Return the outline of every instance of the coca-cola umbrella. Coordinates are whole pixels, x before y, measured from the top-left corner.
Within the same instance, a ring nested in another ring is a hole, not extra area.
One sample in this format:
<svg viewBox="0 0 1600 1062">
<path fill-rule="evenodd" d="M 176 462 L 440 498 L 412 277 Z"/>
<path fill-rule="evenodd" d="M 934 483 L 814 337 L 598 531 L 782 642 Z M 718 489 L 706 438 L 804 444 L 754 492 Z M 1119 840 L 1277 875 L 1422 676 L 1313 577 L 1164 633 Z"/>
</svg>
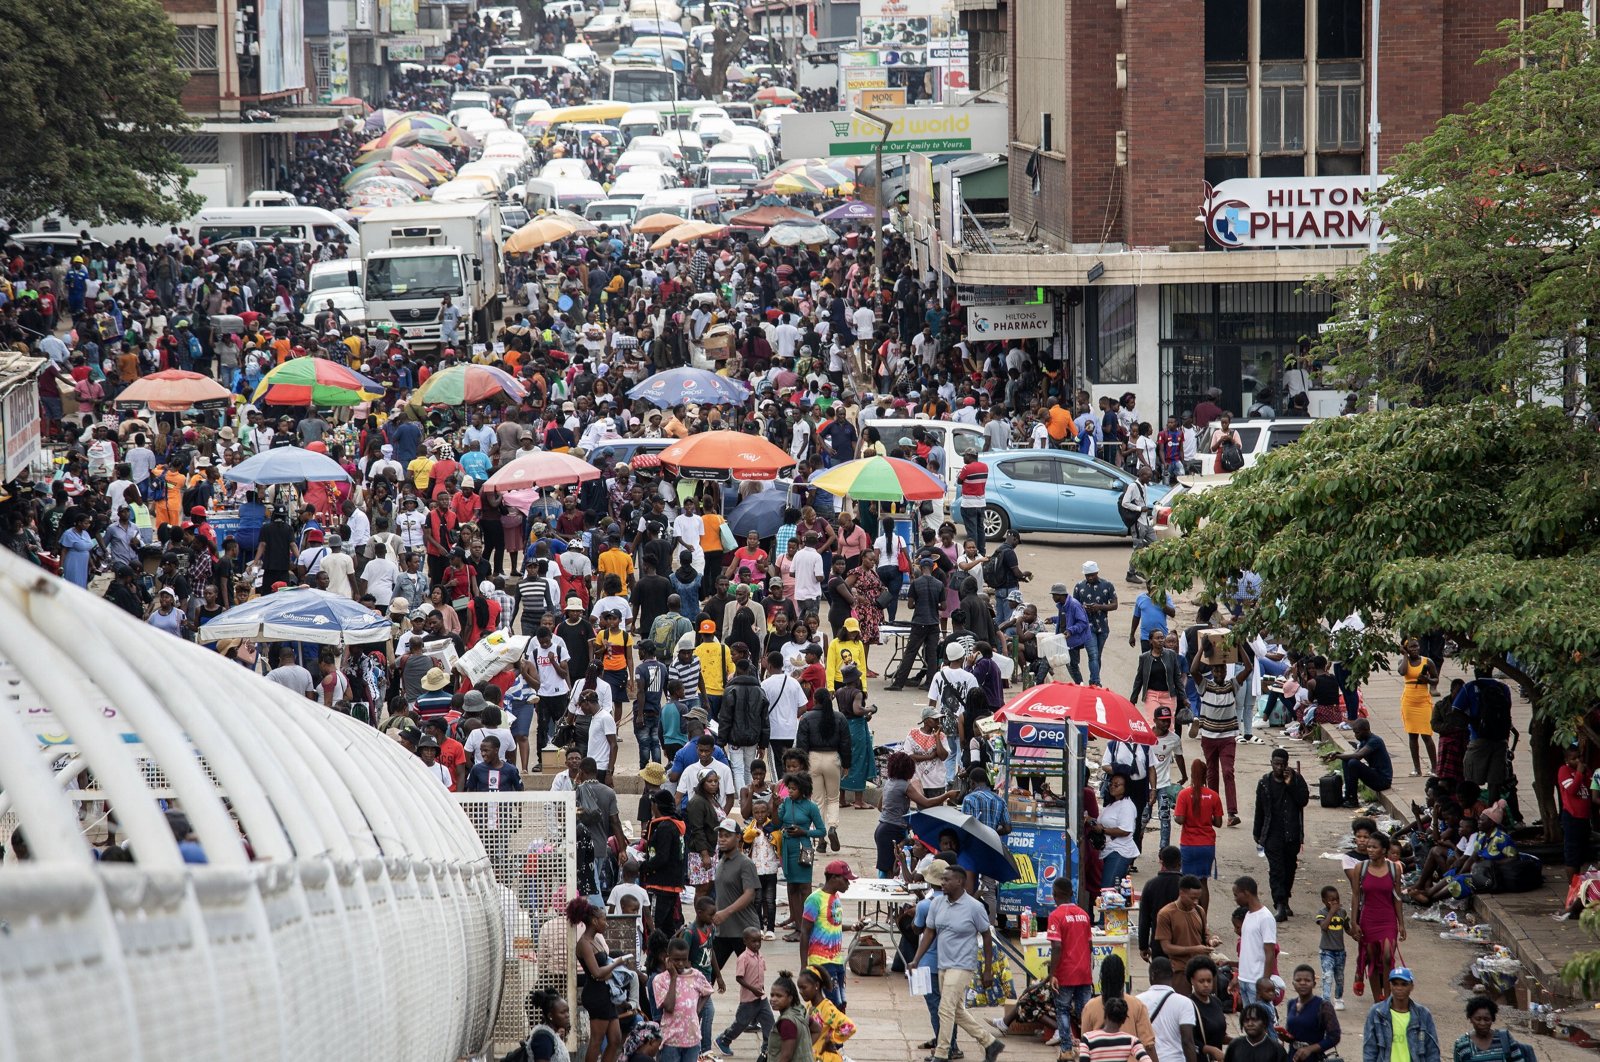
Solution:
<svg viewBox="0 0 1600 1062">
<path fill-rule="evenodd" d="M 1069 723 L 1087 728 L 1090 734 L 1105 739 L 1155 746 L 1157 740 L 1151 725 L 1129 698 L 1105 688 L 1060 682 L 1051 682 L 1028 688 L 993 713 L 996 721 L 1022 725 L 1062 725 Z"/>
</svg>

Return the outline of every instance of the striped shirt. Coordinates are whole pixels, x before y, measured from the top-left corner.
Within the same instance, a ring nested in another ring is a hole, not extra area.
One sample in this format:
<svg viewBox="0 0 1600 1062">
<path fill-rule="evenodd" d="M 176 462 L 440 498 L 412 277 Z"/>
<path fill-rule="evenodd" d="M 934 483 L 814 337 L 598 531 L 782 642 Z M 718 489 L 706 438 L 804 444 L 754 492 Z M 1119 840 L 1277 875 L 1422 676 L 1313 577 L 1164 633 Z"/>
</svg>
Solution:
<svg viewBox="0 0 1600 1062">
<path fill-rule="evenodd" d="M 1133 1034 L 1125 1032 L 1110 1033 L 1103 1030 L 1091 1030 L 1083 1033 L 1080 1041 L 1079 1062 L 1147 1062 L 1149 1057 L 1142 1044 Z"/>
<path fill-rule="evenodd" d="M 669 678 L 681 682 L 683 689 L 682 701 L 690 710 L 700 705 L 701 673 L 701 663 L 697 657 L 693 656 L 687 663 L 675 660 L 669 665 Z"/>
<path fill-rule="evenodd" d="M 1200 693 L 1201 707 L 1199 721 L 1201 737 L 1215 739 L 1236 737 L 1239 732 L 1238 688 L 1231 679 L 1219 684 L 1208 678 L 1201 684 Z"/>
<path fill-rule="evenodd" d="M 962 801 L 962 811 L 997 831 L 1008 822 L 1008 814 L 1005 802 L 992 789 L 973 789 Z"/>
</svg>

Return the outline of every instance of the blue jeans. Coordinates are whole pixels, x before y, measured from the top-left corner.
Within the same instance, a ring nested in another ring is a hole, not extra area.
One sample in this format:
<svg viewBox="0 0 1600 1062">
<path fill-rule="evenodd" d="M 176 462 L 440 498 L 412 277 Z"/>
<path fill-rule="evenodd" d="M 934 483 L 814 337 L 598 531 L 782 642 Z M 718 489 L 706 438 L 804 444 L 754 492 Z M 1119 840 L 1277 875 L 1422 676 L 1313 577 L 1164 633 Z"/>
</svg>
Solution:
<svg viewBox="0 0 1600 1062">
<path fill-rule="evenodd" d="M 845 981 L 846 969 L 842 963 L 823 963 L 818 966 L 827 973 L 831 979 L 833 987 L 825 992 L 825 996 L 841 1010 L 845 1009 L 846 1002 L 845 995 Z"/>
<path fill-rule="evenodd" d="M 1106 851 L 1102 855 L 1102 889 L 1120 888 L 1122 878 L 1126 876 L 1133 860 L 1122 854 Z"/>
<path fill-rule="evenodd" d="M 711 998 L 707 996 L 700 1015 L 701 1037 L 700 1051 L 704 1052 L 712 1050 L 714 1031 L 713 1027 L 715 1011 L 714 1004 Z"/>
<path fill-rule="evenodd" d="M 1240 999 L 1240 1011 L 1258 1001 L 1256 986 L 1253 982 L 1247 983 L 1241 978 L 1237 983 Z"/>
<path fill-rule="evenodd" d="M 978 504 L 969 505 L 967 499 L 962 498 L 962 522 L 968 539 L 975 542 L 979 553 L 984 553 L 986 549 L 986 540 L 982 526 L 984 510 L 980 499 L 974 499 Z"/>
<path fill-rule="evenodd" d="M 1092 985 L 1082 985 L 1070 986 L 1062 985 L 1057 988 L 1055 994 L 1055 1002 L 1057 1014 L 1058 1053 L 1062 1055 L 1070 1054 L 1073 1041 L 1071 1028 L 1072 1022 L 1080 1016 L 1083 1009 L 1094 994 Z"/>
<path fill-rule="evenodd" d="M 698 1062 L 701 1052 L 697 1046 L 681 1047 L 675 1047 L 663 1045 L 657 1055 L 657 1062 Z"/>
<path fill-rule="evenodd" d="M 896 622 L 901 590 L 905 580 L 905 574 L 900 571 L 897 565 L 880 565 L 877 571 L 884 588 L 890 593 L 890 600 L 885 613 L 890 624 Z"/>
<path fill-rule="evenodd" d="M 1104 646 L 1109 637 L 1109 627 L 1104 631 L 1091 631 L 1091 639 L 1081 648 L 1088 654 L 1089 676 L 1089 685 L 1100 686 L 1101 663 Z M 1079 667 L 1080 648 L 1071 648 L 1069 660 L 1069 670 L 1075 681 L 1081 682 Z"/>
<path fill-rule="evenodd" d="M 1336 951 L 1323 949 L 1319 951 L 1322 976 L 1321 986 L 1323 999 L 1343 999 L 1345 965 L 1347 952 L 1343 950 Z"/>
<path fill-rule="evenodd" d="M 1004 625 L 1013 613 L 1015 607 L 1009 596 L 1010 588 L 1003 590 L 995 589 L 995 596 L 996 626 Z"/>
<path fill-rule="evenodd" d="M 660 720 L 659 715 L 652 716 L 647 720 L 641 716 L 636 715 L 633 728 L 639 748 L 640 769 L 642 770 L 649 762 L 662 760 L 663 755 Z"/>
</svg>

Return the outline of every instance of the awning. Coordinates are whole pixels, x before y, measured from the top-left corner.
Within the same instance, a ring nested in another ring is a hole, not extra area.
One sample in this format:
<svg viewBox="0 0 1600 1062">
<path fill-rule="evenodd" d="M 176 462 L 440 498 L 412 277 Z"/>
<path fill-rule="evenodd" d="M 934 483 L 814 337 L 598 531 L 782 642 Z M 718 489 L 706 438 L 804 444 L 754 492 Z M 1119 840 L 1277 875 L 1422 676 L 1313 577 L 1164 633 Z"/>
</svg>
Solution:
<svg viewBox="0 0 1600 1062">
<path fill-rule="evenodd" d="M 211 134 L 233 133 L 242 134 L 283 134 L 287 135 L 329 132 L 339 128 L 341 118 L 329 117 L 285 118 L 269 122 L 203 121 L 199 128 L 199 132 Z"/>
</svg>

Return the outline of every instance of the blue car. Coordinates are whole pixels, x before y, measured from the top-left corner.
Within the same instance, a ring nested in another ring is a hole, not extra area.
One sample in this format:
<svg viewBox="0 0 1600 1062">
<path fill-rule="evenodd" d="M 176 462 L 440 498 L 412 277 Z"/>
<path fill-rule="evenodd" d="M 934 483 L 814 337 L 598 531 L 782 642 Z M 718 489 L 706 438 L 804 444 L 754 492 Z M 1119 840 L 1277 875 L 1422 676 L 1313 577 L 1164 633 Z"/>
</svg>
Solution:
<svg viewBox="0 0 1600 1062">
<path fill-rule="evenodd" d="M 1136 478 L 1121 469 L 1069 450 L 1018 449 L 982 453 L 978 459 L 989 467 L 983 522 L 985 537 L 994 542 L 1008 530 L 1119 536 L 1129 533 L 1118 508 L 1125 489 Z M 1152 482 L 1146 489 L 1152 507 L 1168 492 L 1167 486 Z M 954 519 L 961 520 L 959 496 Z"/>
</svg>

